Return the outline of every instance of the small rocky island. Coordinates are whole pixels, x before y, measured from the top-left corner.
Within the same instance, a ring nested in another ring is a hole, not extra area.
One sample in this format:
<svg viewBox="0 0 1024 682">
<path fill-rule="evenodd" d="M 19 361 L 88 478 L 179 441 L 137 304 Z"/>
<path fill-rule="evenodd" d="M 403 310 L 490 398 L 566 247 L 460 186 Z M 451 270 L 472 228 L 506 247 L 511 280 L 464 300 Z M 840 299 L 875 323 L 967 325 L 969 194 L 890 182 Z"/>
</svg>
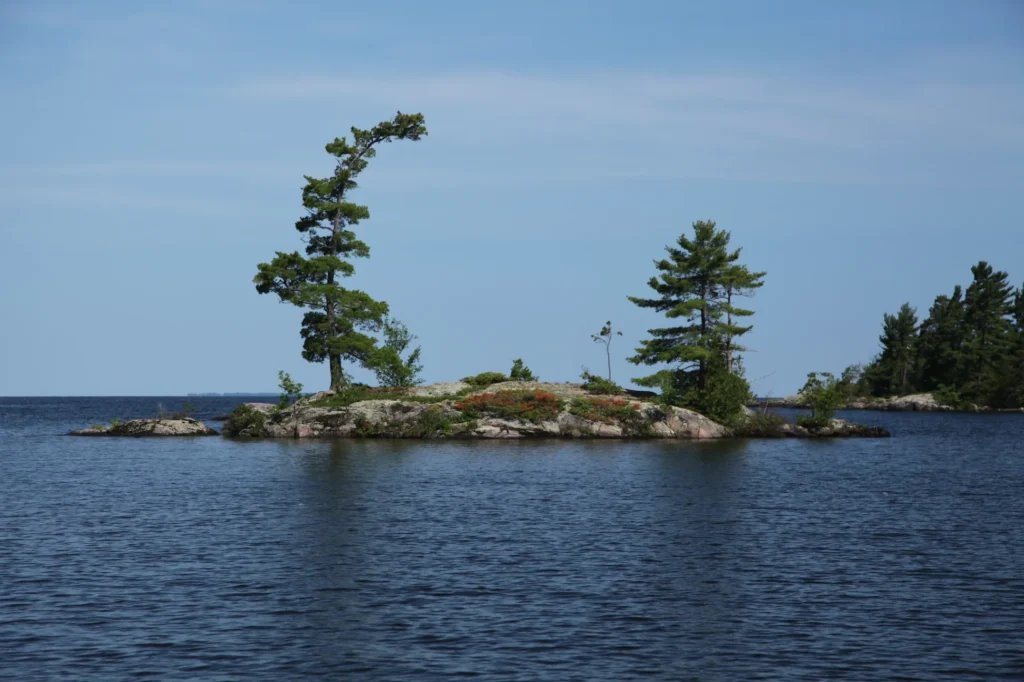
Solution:
<svg viewBox="0 0 1024 682">
<path fill-rule="evenodd" d="M 615 395 L 589 393 L 581 383 L 502 382 L 479 388 L 465 382 L 448 382 L 406 389 L 362 389 L 336 393 L 327 391 L 303 398 L 288 408 L 273 410 L 262 404 L 241 405 L 226 421 L 223 434 L 233 437 L 266 438 L 446 438 L 510 439 L 533 438 L 619 438 L 712 439 L 732 437 L 781 437 L 804 438 L 845 437 L 889 437 L 885 429 L 858 425 L 835 419 L 820 427 L 810 428 L 777 420 L 767 422 L 752 411 L 746 411 L 744 421 L 730 428 L 690 410 L 653 403 L 654 393 L 629 391 Z"/>
<path fill-rule="evenodd" d="M 217 431 L 194 419 L 185 417 L 168 419 L 157 418 L 149 419 L 137 419 L 120 422 L 115 422 L 108 425 L 94 425 L 86 429 L 73 431 L 68 435 L 83 436 L 153 437 L 192 436 L 211 436 L 218 435 Z"/>
</svg>

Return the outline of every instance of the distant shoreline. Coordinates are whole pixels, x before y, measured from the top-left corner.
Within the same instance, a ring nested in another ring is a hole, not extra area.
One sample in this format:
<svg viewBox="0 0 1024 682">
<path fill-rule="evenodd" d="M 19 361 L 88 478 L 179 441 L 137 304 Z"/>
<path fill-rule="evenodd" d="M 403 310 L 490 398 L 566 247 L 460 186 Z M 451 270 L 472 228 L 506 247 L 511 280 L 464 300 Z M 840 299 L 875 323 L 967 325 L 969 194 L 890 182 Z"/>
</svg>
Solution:
<svg viewBox="0 0 1024 682">
<path fill-rule="evenodd" d="M 939 403 L 930 392 L 903 396 L 880 398 L 859 398 L 849 401 L 839 409 L 848 410 L 911 412 L 966 413 L 989 413 L 1024 414 L 1024 408 L 993 408 L 981 405 L 972 405 L 962 408 Z M 774 408 L 805 409 L 802 396 L 798 395 L 776 398 L 760 398 L 748 403 L 748 407 L 756 409 L 765 407 Z"/>
</svg>

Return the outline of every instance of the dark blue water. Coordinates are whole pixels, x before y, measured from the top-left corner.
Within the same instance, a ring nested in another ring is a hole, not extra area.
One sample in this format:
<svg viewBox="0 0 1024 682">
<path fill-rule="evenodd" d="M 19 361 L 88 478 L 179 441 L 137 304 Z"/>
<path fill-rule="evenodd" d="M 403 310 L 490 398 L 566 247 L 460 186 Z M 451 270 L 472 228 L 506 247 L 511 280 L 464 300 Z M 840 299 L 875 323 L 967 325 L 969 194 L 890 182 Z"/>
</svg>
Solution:
<svg viewBox="0 0 1024 682">
<path fill-rule="evenodd" d="M 436 680 L 464 677 L 509 680 L 998 680 L 1024 677 L 1024 416 L 856 413 L 856 418 L 888 427 L 895 437 L 885 440 L 688 443 L 646 442 L 232 442 L 216 438 L 185 440 L 75 439 L 60 433 L 114 417 L 146 416 L 181 402 L 169 399 L 0 399 L 0 678 L 16 680 L 305 680 Z M 203 417 L 226 411 L 240 399 L 196 399 Z"/>
</svg>

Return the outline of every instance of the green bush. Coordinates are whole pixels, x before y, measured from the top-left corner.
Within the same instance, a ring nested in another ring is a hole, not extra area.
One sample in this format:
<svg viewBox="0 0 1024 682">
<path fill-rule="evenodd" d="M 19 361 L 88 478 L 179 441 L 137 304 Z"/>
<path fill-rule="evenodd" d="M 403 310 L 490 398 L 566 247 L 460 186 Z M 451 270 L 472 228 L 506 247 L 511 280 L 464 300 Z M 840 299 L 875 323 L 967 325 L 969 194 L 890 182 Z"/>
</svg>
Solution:
<svg viewBox="0 0 1024 682">
<path fill-rule="evenodd" d="M 826 417 L 810 415 L 797 415 L 797 424 L 808 429 L 816 429 L 828 427 L 831 422 L 831 417 Z"/>
<path fill-rule="evenodd" d="M 452 421 L 446 417 L 440 407 L 432 406 L 424 411 L 421 415 L 416 425 L 418 433 L 410 435 L 421 438 L 448 436 L 452 435 Z"/>
<path fill-rule="evenodd" d="M 784 429 L 786 422 L 782 417 L 772 414 L 757 412 L 757 413 L 738 419 L 732 427 L 734 435 L 740 437 L 763 438 L 779 438 L 787 435 Z"/>
<path fill-rule="evenodd" d="M 303 389 L 303 385 L 293 381 L 289 374 L 283 371 L 279 371 L 278 375 L 279 379 L 279 386 L 281 393 L 279 400 L 279 409 L 285 409 L 296 402 L 301 396 Z"/>
<path fill-rule="evenodd" d="M 724 370 L 709 372 L 704 390 L 699 390 L 694 386 L 684 393 L 684 406 L 692 409 L 720 423 L 726 424 L 735 420 L 742 412 L 743 408 L 752 398 L 748 382 L 740 375 L 728 372 Z"/>
<path fill-rule="evenodd" d="M 408 356 L 403 359 L 402 355 L 416 338 L 400 321 L 389 318 L 385 320 L 383 330 L 384 344 L 372 352 L 365 365 L 375 373 L 381 386 L 390 388 L 415 386 L 423 382 L 418 376 L 424 367 L 420 364 L 421 348 L 417 347 L 409 352 Z"/>
<path fill-rule="evenodd" d="M 961 396 L 956 390 L 950 387 L 944 385 L 932 393 L 933 397 L 937 403 L 951 407 L 958 410 L 965 410 L 969 409 L 971 405 L 970 401 Z"/>
<path fill-rule="evenodd" d="M 342 390 L 310 402 L 309 406 L 320 407 L 346 407 L 354 403 L 371 400 L 389 400 L 406 399 L 406 389 L 400 388 L 378 388 L 362 385 L 352 385 Z"/>
<path fill-rule="evenodd" d="M 396 400 L 412 403 L 438 403 L 463 397 L 475 389 L 471 386 L 455 393 L 437 396 L 422 396 L 408 395 L 408 388 L 396 388 L 374 387 L 362 385 L 354 385 L 343 390 L 307 403 L 313 407 L 346 407 L 355 403 L 370 400 Z"/>
<path fill-rule="evenodd" d="M 645 436 L 650 434 L 652 430 L 652 420 L 641 411 L 639 405 L 620 398 L 592 398 L 587 397 L 573 399 L 569 407 L 569 413 L 585 419 L 620 426 L 626 436 Z"/>
<path fill-rule="evenodd" d="M 539 378 L 535 376 L 529 368 L 525 366 L 522 357 L 514 360 L 513 365 L 509 374 L 509 379 L 513 381 L 524 382 L 534 382 L 539 381 Z"/>
<path fill-rule="evenodd" d="M 193 418 L 196 410 L 194 403 L 187 399 L 178 410 L 168 413 L 163 410 L 162 404 L 158 405 L 159 408 L 158 413 L 158 419 L 167 419 L 180 420 Z"/>
<path fill-rule="evenodd" d="M 798 393 L 803 399 L 804 404 L 811 409 L 812 413 L 809 417 L 804 416 L 798 417 L 798 423 L 808 428 L 817 428 L 828 424 L 836 411 L 845 405 L 847 396 L 847 386 L 841 379 L 837 379 L 833 374 L 810 372 L 805 384 Z"/>
<path fill-rule="evenodd" d="M 464 377 L 462 381 L 473 386 L 482 387 L 497 383 L 508 381 L 509 377 L 499 372 L 484 372 L 474 376 Z"/>
<path fill-rule="evenodd" d="M 234 437 L 240 436 L 259 437 L 266 435 L 266 423 L 267 415 L 261 411 L 244 404 L 236 407 L 224 423 L 223 434 Z"/>
<path fill-rule="evenodd" d="M 591 374 L 588 370 L 584 370 L 580 376 L 583 381 L 583 389 L 592 394 L 611 395 L 618 395 L 626 392 L 620 386 L 600 376 Z"/>
<path fill-rule="evenodd" d="M 742 412 L 744 406 L 752 399 L 749 384 L 741 374 L 726 371 L 724 364 L 712 363 L 708 369 L 703 390 L 696 385 L 697 374 L 693 372 L 663 370 L 649 376 L 633 380 L 639 385 L 660 389 L 661 393 L 655 400 L 663 404 L 691 409 L 720 423 L 725 424 L 733 423 Z"/>
</svg>

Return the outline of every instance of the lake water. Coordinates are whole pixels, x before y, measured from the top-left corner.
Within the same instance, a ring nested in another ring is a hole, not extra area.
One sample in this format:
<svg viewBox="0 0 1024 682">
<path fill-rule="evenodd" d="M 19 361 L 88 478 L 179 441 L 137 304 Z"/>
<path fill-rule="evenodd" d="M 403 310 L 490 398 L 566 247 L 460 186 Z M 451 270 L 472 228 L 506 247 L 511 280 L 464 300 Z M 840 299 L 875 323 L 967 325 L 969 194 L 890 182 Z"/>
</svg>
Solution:
<svg viewBox="0 0 1024 682">
<path fill-rule="evenodd" d="M 857 413 L 854 418 L 891 429 L 892 439 L 835 441 L 627 442 L 231 442 L 220 438 L 164 440 L 66 438 L 61 433 L 115 417 L 153 416 L 158 402 L 173 410 L 182 399 L 0 399 L 0 678 L 16 680 L 303 680 L 312 678 L 410 681 L 478 677 L 497 680 L 990 680 L 1024 678 L 1024 416 Z M 208 419 L 243 399 L 198 398 L 199 417 Z"/>
</svg>

